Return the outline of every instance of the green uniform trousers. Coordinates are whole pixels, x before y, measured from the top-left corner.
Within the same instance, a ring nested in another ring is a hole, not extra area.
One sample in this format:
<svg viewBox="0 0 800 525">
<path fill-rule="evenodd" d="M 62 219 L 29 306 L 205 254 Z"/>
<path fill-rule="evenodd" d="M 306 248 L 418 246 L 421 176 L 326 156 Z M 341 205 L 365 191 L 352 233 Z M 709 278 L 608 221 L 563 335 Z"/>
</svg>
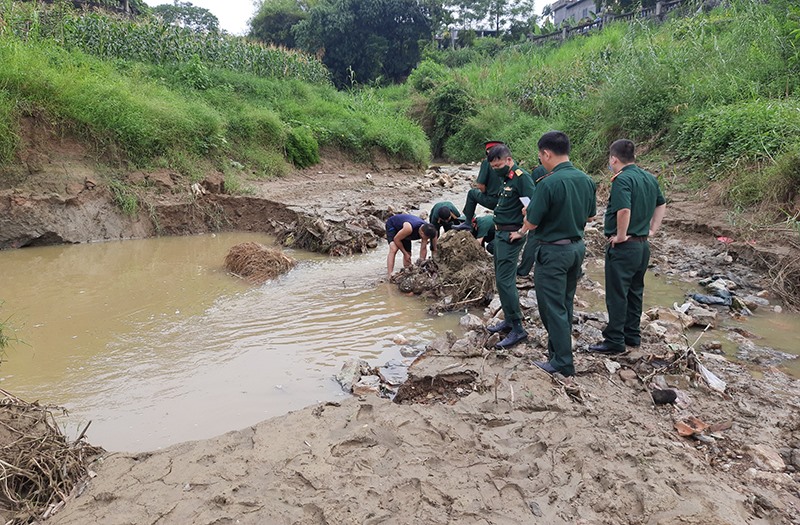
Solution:
<svg viewBox="0 0 800 525">
<path fill-rule="evenodd" d="M 525 242 L 517 272 L 517 275 L 522 276 L 528 276 L 533 268 L 538 241 L 534 239 L 533 234 L 529 233 Z"/>
<path fill-rule="evenodd" d="M 498 196 L 491 196 L 475 188 L 468 190 L 465 204 L 463 211 L 467 223 L 470 224 L 475 214 L 477 203 L 488 209 L 494 210 L 498 202 Z"/>
<path fill-rule="evenodd" d="M 553 367 L 566 376 L 574 375 L 575 371 L 573 360 L 571 336 L 573 312 L 573 302 L 578 280 L 582 273 L 581 267 L 585 254 L 585 243 L 581 240 L 567 245 L 556 245 L 540 244 L 536 250 L 534 276 L 534 281 L 540 317 L 548 333 L 548 352 L 549 362 Z"/>
<path fill-rule="evenodd" d="M 642 312 L 645 273 L 650 260 L 650 249 L 648 241 L 640 242 L 629 241 L 613 247 L 609 244 L 606 250 L 605 263 L 605 281 L 606 303 L 609 320 L 607 326 L 603 332 L 604 340 L 608 345 L 617 349 L 624 350 L 625 344 L 636 345 L 641 344 L 640 327 L 640 320 Z"/>
<path fill-rule="evenodd" d="M 511 322 L 522 319 L 518 291 L 516 284 L 517 266 L 519 255 L 523 245 L 522 239 L 513 242 L 509 241 L 511 232 L 497 230 L 494 241 L 494 261 L 496 286 L 506 321 Z"/>
</svg>

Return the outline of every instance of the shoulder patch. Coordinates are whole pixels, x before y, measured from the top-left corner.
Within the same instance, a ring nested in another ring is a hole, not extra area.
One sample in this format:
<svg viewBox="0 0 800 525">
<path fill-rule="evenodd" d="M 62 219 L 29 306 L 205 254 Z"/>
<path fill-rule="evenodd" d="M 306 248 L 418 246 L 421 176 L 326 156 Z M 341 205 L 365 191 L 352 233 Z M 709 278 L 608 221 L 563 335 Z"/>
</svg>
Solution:
<svg viewBox="0 0 800 525">
<path fill-rule="evenodd" d="M 514 172 L 517 176 L 521 176 L 523 173 L 524 172 L 520 169 L 515 170 Z"/>
</svg>

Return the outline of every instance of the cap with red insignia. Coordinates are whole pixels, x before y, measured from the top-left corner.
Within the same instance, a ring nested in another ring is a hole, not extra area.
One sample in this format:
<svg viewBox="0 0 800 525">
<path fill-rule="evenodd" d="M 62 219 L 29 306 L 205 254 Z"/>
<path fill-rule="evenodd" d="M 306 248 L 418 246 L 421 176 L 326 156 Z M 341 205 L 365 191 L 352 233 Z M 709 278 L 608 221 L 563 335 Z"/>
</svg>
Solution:
<svg viewBox="0 0 800 525">
<path fill-rule="evenodd" d="M 485 150 L 489 151 L 488 150 L 495 146 L 505 144 L 501 141 L 488 141 L 486 142 L 485 143 Z"/>
</svg>

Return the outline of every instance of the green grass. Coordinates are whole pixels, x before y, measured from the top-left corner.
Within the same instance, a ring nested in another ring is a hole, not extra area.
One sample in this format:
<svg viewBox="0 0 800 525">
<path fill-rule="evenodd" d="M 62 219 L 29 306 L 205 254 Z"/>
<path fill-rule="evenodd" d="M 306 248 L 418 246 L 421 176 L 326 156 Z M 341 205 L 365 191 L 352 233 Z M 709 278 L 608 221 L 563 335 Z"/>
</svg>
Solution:
<svg viewBox="0 0 800 525">
<path fill-rule="evenodd" d="M 16 100 L 4 91 L 0 90 L 0 165 L 11 161 L 17 146 L 19 137 L 18 137 L 16 121 Z"/>
</svg>

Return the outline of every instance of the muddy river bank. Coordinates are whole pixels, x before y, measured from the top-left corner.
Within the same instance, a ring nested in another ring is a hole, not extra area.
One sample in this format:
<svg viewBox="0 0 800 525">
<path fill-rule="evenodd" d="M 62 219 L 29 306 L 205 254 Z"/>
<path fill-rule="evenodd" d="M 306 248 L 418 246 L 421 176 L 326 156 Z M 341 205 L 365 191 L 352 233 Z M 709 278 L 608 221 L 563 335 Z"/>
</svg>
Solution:
<svg viewBox="0 0 800 525">
<path fill-rule="evenodd" d="M 714 238 L 697 241 L 667 226 L 662 237 L 654 240 L 654 270 L 662 277 L 649 283 L 653 291 L 666 286 L 651 335 L 641 349 L 612 360 L 581 352 L 581 346 L 595 341 L 604 310 L 599 285 L 601 245 L 594 243 L 588 274 L 579 287 L 576 330 L 578 370 L 577 386 L 557 382 L 530 364 L 545 353 L 529 285 L 520 282 L 531 340 L 505 356 L 486 349 L 489 338 L 483 328 L 494 313 L 491 305 L 457 317 L 464 333 L 439 334 L 428 343 L 429 353 L 409 368 L 410 382 L 426 386 L 419 396 L 406 398 L 402 405 L 372 394 L 326 401 L 210 439 L 182 443 L 154 452 L 105 454 L 90 467 L 96 475 L 53 519 L 53 523 L 424 523 L 673 524 L 770 524 L 799 523 L 800 414 L 798 381 L 771 365 L 733 363 L 705 344 L 737 332 L 728 323 L 742 323 L 745 332 L 764 337 L 757 346 L 776 334 L 756 334 L 753 319 L 777 319 L 796 334 L 795 318 L 785 312 L 767 314 L 763 303 L 748 317 L 727 306 L 705 306 L 720 322 L 691 348 L 695 336 L 683 337 L 679 315 L 668 313 L 684 305 L 687 292 L 712 292 L 700 281 L 731 281 L 718 284 L 758 297 L 766 285 L 758 270 L 732 258 Z M 657 379 L 682 393 L 679 404 L 655 405 L 648 390 Z M 710 387 L 687 361 L 688 351 L 726 386 L 722 391 Z M 390 200 L 398 180 L 386 180 L 378 193 Z M 768 343 L 791 353 L 777 337 Z M 361 203 L 361 187 L 349 199 Z M 271 298 L 277 311 L 284 297 Z M 651 375 L 657 365 L 671 368 Z"/>
</svg>

